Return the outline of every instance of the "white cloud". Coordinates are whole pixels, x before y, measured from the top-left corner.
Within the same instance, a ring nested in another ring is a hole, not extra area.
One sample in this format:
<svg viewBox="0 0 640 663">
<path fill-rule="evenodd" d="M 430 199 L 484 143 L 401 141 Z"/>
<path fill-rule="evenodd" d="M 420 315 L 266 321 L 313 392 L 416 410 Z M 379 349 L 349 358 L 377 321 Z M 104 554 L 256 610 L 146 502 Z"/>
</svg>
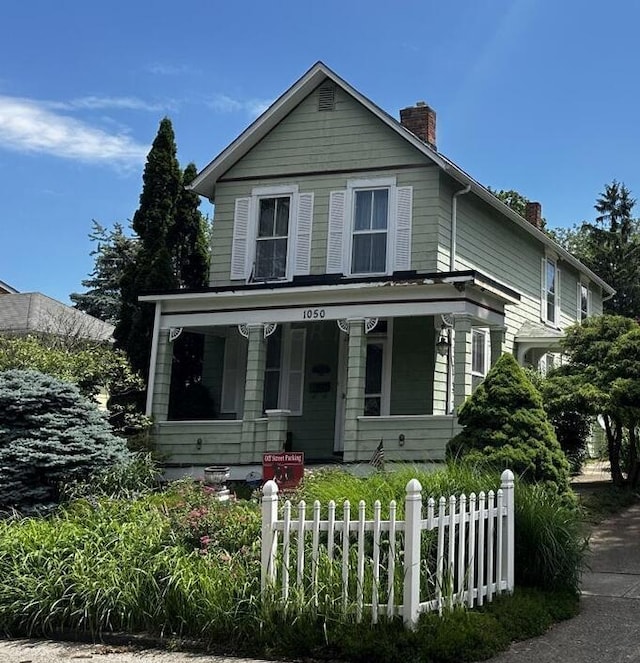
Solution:
<svg viewBox="0 0 640 663">
<path fill-rule="evenodd" d="M 144 70 L 151 74 L 169 76 L 173 76 L 199 73 L 199 70 L 193 68 L 187 65 L 174 65 L 163 63 L 152 63 L 144 68 Z"/>
<path fill-rule="evenodd" d="M 122 166 L 136 165 L 143 162 L 150 146 L 137 143 L 124 133 L 112 134 L 77 119 L 53 112 L 48 103 L 30 99 L 0 96 L 0 147 L 27 153 L 39 153 L 91 163 L 104 163 Z"/>
<path fill-rule="evenodd" d="M 207 105 L 216 111 L 224 113 L 237 112 L 245 112 L 254 117 L 258 116 L 268 108 L 271 104 L 273 100 L 248 99 L 250 100 L 239 100 L 226 95 L 219 94 L 207 102 Z"/>
<path fill-rule="evenodd" d="M 137 110 L 154 112 L 176 108 L 177 104 L 173 101 L 158 102 L 154 103 L 145 101 L 135 97 L 112 97 L 86 96 L 66 102 L 47 102 L 48 108 L 67 110 L 89 110 L 108 109 L 131 110 Z"/>
</svg>

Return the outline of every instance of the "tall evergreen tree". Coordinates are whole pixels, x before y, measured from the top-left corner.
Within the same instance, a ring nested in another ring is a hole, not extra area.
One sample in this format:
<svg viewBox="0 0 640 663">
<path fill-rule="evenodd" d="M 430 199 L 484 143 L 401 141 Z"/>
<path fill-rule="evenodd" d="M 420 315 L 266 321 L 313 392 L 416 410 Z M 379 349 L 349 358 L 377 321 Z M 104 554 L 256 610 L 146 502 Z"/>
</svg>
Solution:
<svg viewBox="0 0 640 663">
<path fill-rule="evenodd" d="M 606 186 L 604 191 L 597 200 L 594 206 L 598 214 L 593 224 L 589 223 L 583 224 L 586 240 L 583 246 L 583 253 L 577 256 L 590 268 L 616 289 L 616 294 L 603 305 L 605 313 L 634 317 L 640 317 L 640 236 L 637 222 L 632 215 L 635 202 L 626 186 L 614 180 Z"/>
<path fill-rule="evenodd" d="M 196 177 L 197 171 L 195 164 L 189 163 L 185 169 L 182 179 L 182 186 L 177 200 L 174 221 L 168 235 L 168 243 L 172 252 L 174 271 L 181 288 L 199 288 L 207 285 L 209 264 L 209 234 L 206 221 L 199 209 L 200 200 L 198 195 L 186 188 Z"/>
<path fill-rule="evenodd" d="M 114 334 L 118 346 L 126 351 L 133 367 L 144 375 L 148 374 L 153 318 L 153 306 L 138 301 L 138 295 L 150 290 L 169 290 L 177 288 L 179 284 L 173 269 L 172 253 L 168 244 L 169 234 L 173 225 L 177 202 L 181 187 L 181 173 L 176 155 L 176 145 L 171 121 L 165 117 L 161 122 L 147 159 L 143 176 L 143 185 L 139 207 L 134 216 L 132 226 L 139 238 L 139 251 L 136 263 L 126 270 L 121 283 L 122 295 L 122 305 L 120 317 Z"/>
<path fill-rule="evenodd" d="M 91 254 L 95 259 L 94 268 L 88 279 L 82 280 L 82 287 L 89 289 L 84 293 L 73 293 L 69 296 L 76 308 L 114 325 L 118 321 L 122 305 L 121 296 L 121 280 L 124 273 L 134 263 L 137 253 L 137 239 L 125 235 L 122 225 L 117 222 L 110 231 L 94 219 L 92 231 L 89 235 L 90 240 L 98 244 Z"/>
</svg>

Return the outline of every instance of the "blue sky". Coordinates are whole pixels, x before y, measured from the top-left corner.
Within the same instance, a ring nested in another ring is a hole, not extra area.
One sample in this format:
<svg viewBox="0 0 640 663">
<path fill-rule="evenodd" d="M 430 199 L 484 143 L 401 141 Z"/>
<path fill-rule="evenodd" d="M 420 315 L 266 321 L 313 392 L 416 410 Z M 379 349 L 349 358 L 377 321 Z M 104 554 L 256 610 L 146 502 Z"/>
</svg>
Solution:
<svg viewBox="0 0 640 663">
<path fill-rule="evenodd" d="M 593 218 L 593 202 L 606 183 L 617 177 L 640 198 L 637 26 L 640 20 L 640 2 L 612 0 L 605 4 L 591 0 L 462 0 L 458 2 L 354 0 L 176 3 L 163 0 L 94 3 L 83 0 L 30 0 L 2 4 L 0 25 L 0 279 L 24 292 L 39 291 L 66 302 L 93 267 L 88 236 L 93 218 L 108 226 L 117 221 L 127 223 L 137 207 L 145 156 L 164 114 L 173 120 L 181 165 L 194 161 L 201 169 L 267 106 L 319 59 L 396 118 L 399 109 L 425 99 L 438 113 L 438 149 L 486 186 L 516 190 L 543 204 L 543 213 L 551 228 Z"/>
</svg>

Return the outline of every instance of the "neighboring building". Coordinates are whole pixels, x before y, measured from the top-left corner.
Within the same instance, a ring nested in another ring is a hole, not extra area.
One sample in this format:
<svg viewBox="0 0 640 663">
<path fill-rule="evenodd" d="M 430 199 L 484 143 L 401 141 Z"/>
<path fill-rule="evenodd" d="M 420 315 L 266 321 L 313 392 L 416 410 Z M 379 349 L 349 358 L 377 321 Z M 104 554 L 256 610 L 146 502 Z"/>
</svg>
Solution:
<svg viewBox="0 0 640 663">
<path fill-rule="evenodd" d="M 0 295 L 11 294 L 16 294 L 18 291 L 4 282 L 0 281 Z"/>
<path fill-rule="evenodd" d="M 115 327 L 109 324 L 40 293 L 19 293 L 0 282 L 0 330 L 0 334 L 26 335 L 31 334 L 44 334 L 96 341 L 110 341 Z"/>
<path fill-rule="evenodd" d="M 435 112 L 422 102 L 401 111 L 399 123 L 326 67 L 318 62 L 201 172 L 190 188 L 215 203 L 209 289 L 150 294 L 141 298 L 156 305 L 147 413 L 154 416 L 157 447 L 175 465 L 247 465 L 260 463 L 263 452 L 284 448 L 306 452 L 307 460 L 367 461 L 382 438 L 387 460 L 425 461 L 443 459 L 446 441 L 458 430 L 454 413 L 502 352 L 513 352 L 521 363 L 538 364 L 542 357 L 557 350 L 563 328 L 586 315 L 601 313 L 603 302 L 614 290 L 540 230 L 541 208 L 530 203 L 524 220 L 436 149 Z M 170 407 L 172 346 L 182 335 L 198 339 L 204 349 L 200 387 L 208 392 L 210 406 L 194 421 L 177 421 L 181 414 Z"/>
</svg>

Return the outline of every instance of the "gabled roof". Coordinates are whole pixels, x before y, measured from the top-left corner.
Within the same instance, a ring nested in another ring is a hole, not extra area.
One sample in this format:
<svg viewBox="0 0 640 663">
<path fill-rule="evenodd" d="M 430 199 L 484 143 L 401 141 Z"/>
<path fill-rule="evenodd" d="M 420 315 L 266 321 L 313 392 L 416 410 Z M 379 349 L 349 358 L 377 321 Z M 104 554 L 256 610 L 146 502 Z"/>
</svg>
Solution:
<svg viewBox="0 0 640 663">
<path fill-rule="evenodd" d="M 331 80 L 415 148 L 430 159 L 455 180 L 465 187 L 469 186 L 471 191 L 481 199 L 553 251 L 562 259 L 590 278 L 610 296 L 616 293 L 614 289 L 543 232 L 531 224 L 496 197 L 486 188 L 450 160 L 418 138 L 398 121 L 354 88 L 319 60 L 285 92 L 237 138 L 205 167 L 187 188 L 214 201 L 216 182 L 227 170 L 243 157 L 317 87 L 327 78 Z"/>
<path fill-rule="evenodd" d="M 0 295 L 9 294 L 14 294 L 18 293 L 18 290 L 17 290 L 11 286 L 2 281 L 0 281 Z"/>
<path fill-rule="evenodd" d="M 19 335 L 30 334 L 47 334 L 99 341 L 106 341 L 111 340 L 115 327 L 105 322 L 40 293 L 15 293 L 0 296 L 0 333 L 6 333 Z"/>
</svg>

